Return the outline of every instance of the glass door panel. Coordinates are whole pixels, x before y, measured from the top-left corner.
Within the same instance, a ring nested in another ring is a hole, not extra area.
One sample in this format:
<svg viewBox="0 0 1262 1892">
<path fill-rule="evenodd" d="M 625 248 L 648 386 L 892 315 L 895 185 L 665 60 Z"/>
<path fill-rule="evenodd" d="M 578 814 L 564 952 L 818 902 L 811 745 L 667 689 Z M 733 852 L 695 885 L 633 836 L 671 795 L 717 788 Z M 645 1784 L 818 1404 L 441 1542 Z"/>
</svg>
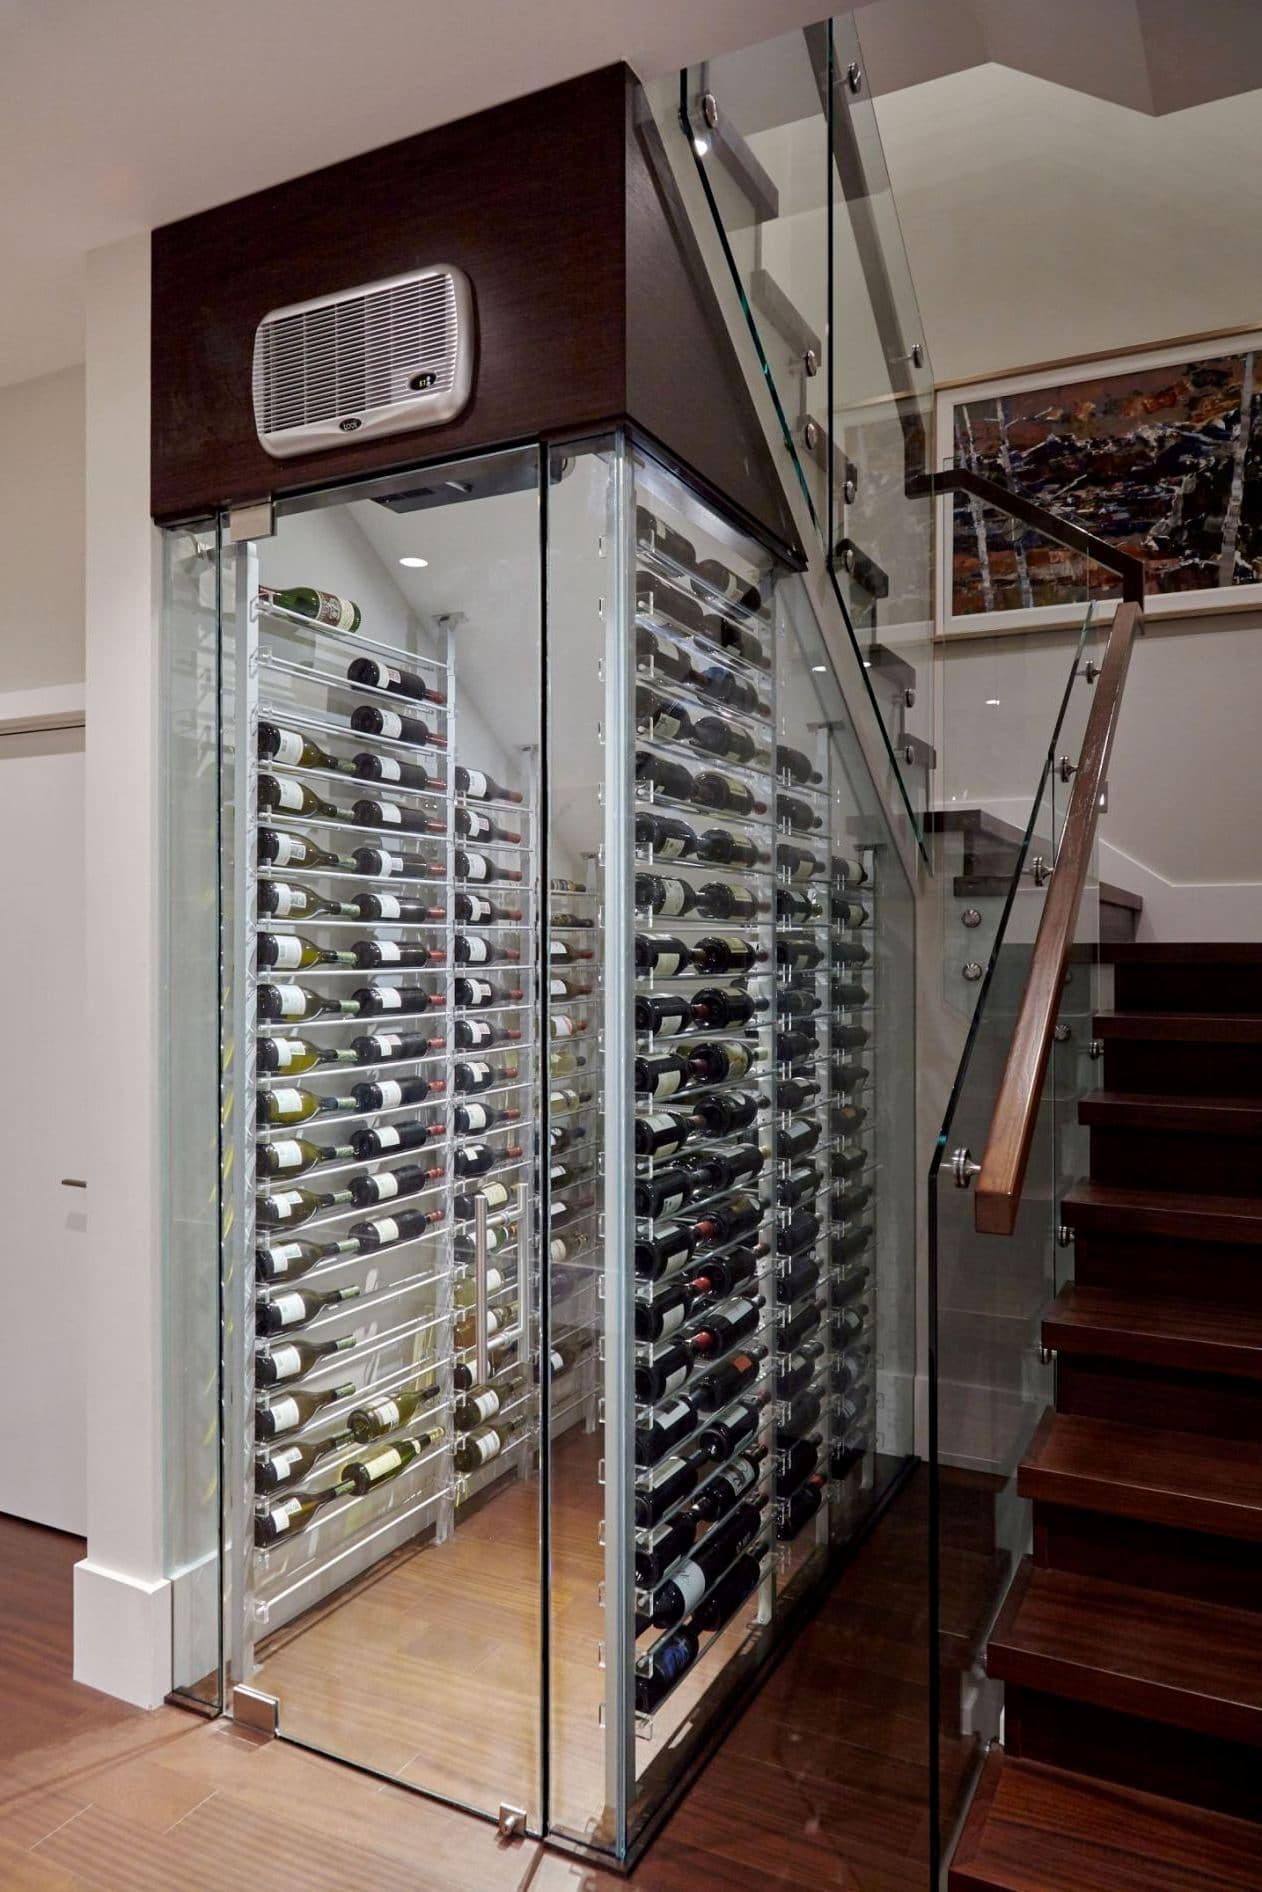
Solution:
<svg viewBox="0 0 1262 1892">
<path fill-rule="evenodd" d="M 539 811 L 541 604 L 539 455 L 526 449 L 284 503 L 273 536 L 228 553 L 224 727 L 224 1120 L 233 1180 L 225 1246 L 228 1608 L 233 1680 L 275 1700 L 279 1734 L 492 1815 L 510 1805 L 536 1830 L 541 1820 L 539 1399 L 542 1315 L 538 1267 L 546 1042 L 536 996 L 541 930 Z"/>
</svg>

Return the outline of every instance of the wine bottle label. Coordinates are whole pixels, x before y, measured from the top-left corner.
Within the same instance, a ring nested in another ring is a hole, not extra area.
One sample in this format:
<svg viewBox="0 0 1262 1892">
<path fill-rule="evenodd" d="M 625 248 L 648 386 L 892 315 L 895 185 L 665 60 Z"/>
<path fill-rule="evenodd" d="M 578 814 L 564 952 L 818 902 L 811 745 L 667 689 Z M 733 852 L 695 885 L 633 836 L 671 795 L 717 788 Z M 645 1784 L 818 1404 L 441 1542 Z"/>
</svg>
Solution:
<svg viewBox="0 0 1262 1892">
<path fill-rule="evenodd" d="M 663 1198 L 659 1207 L 655 1212 L 656 1215 L 673 1215 L 682 1207 L 687 1198 L 687 1191 L 684 1187 L 680 1187 Z"/>
<path fill-rule="evenodd" d="M 373 1133 L 379 1149 L 383 1151 L 398 1147 L 401 1142 L 401 1135 L 397 1127 L 388 1125 L 378 1127 Z"/>
<path fill-rule="evenodd" d="M 470 1404 L 477 1423 L 483 1423 L 494 1417 L 499 1409 L 499 1395 L 494 1389 L 488 1388 L 479 1396 L 471 1400 Z"/>
<path fill-rule="evenodd" d="M 401 738 L 403 731 L 403 721 L 399 714 L 382 709 L 378 712 L 380 719 L 380 733 L 387 738 L 396 739 Z"/>
<path fill-rule="evenodd" d="M 643 1119 L 650 1133 L 650 1140 L 663 1149 L 668 1146 L 658 1141 L 669 1132 L 669 1150 L 679 1147 L 680 1140 L 674 1119 L 667 1113 L 652 1113 Z"/>
<path fill-rule="evenodd" d="M 685 1321 L 688 1311 L 684 1303 L 681 1302 L 671 1308 L 662 1316 L 659 1337 L 665 1338 L 678 1329 Z"/>
<path fill-rule="evenodd" d="M 377 870 L 379 877 L 388 877 L 404 874 L 405 864 L 401 856 L 394 855 L 379 849 L 376 853 L 376 858 L 378 865 Z"/>
<path fill-rule="evenodd" d="M 301 760 L 305 741 L 298 733 L 283 729 L 278 731 L 278 741 L 274 756 L 277 761 L 290 765 L 297 765 Z"/>
<path fill-rule="evenodd" d="M 477 1451 L 477 1461 L 479 1465 L 487 1463 L 502 1451 L 504 1441 L 502 1432 L 492 1429 L 482 1437 L 474 1441 Z"/>
<path fill-rule="evenodd" d="M 676 1391 L 688 1380 L 691 1369 L 691 1362 L 686 1360 L 680 1366 L 669 1373 L 663 1380 L 659 1397 L 667 1397 Z"/>
<path fill-rule="evenodd" d="M 376 758 L 379 779 L 398 783 L 402 778 L 401 767 L 397 760 L 391 757 L 383 756 Z"/>
<path fill-rule="evenodd" d="M 477 1131 L 487 1128 L 490 1120 L 490 1113 L 486 1107 L 475 1103 L 465 1107 L 465 1128 L 469 1131 Z"/>
<path fill-rule="evenodd" d="M 285 918 L 296 912 L 302 912 L 306 905 L 306 899 L 301 890 L 282 883 L 273 883 L 271 890 L 271 911 L 276 917 Z"/>
<path fill-rule="evenodd" d="M 671 917 L 682 914 L 686 909 L 689 890 L 685 884 L 677 879 L 668 878 L 661 881 L 662 895 L 655 909 L 664 916 Z"/>
<path fill-rule="evenodd" d="M 303 1153 L 301 1143 L 295 1139 L 284 1139 L 276 1142 L 269 1147 L 274 1169 L 280 1171 L 299 1168 L 303 1161 Z"/>
<path fill-rule="evenodd" d="M 482 1192 L 489 1207 L 500 1207 L 510 1199 L 510 1190 L 504 1183 L 494 1182 L 487 1185 Z"/>
<path fill-rule="evenodd" d="M 474 1045 L 484 1043 L 491 1038 L 493 1028 L 486 1020 L 472 1020 L 467 1022 L 467 1029 L 469 1044 Z"/>
<path fill-rule="evenodd" d="M 367 1179 L 377 1200 L 386 1200 L 396 1197 L 399 1192 L 398 1180 L 395 1173 L 386 1171 Z"/>
<path fill-rule="evenodd" d="M 303 838 L 276 832 L 273 837 L 274 847 L 274 864 L 282 867 L 296 861 L 301 862 L 307 860 L 307 848 Z"/>
<path fill-rule="evenodd" d="M 466 937 L 465 944 L 465 960 L 470 964 L 485 963 L 491 956 L 490 942 L 483 937 L 474 935 Z"/>
<path fill-rule="evenodd" d="M 293 1377 L 302 1370 L 301 1354 L 296 1346 L 290 1345 L 271 1350 L 270 1358 L 276 1377 L 280 1379 Z"/>
<path fill-rule="evenodd" d="M 549 955 L 552 960 L 562 961 L 569 957 L 569 950 L 566 942 L 558 939 L 552 939 L 549 946 Z"/>
<path fill-rule="evenodd" d="M 493 995 L 493 989 L 490 982 L 484 979 L 473 978 L 465 981 L 466 989 L 466 995 L 465 1002 L 470 1005 L 479 1006 L 489 1003 Z"/>
<path fill-rule="evenodd" d="M 268 1270 L 273 1278 L 283 1278 L 289 1271 L 291 1263 L 301 1258 L 302 1248 L 300 1243 L 293 1242 L 272 1247 L 266 1250 Z"/>
<path fill-rule="evenodd" d="M 268 1523 L 271 1533 L 279 1535 L 289 1531 L 292 1522 L 300 1510 L 302 1501 L 295 1497 L 270 1508 L 268 1514 Z"/>
<path fill-rule="evenodd" d="M 300 1322 L 305 1316 L 305 1304 L 303 1296 L 298 1292 L 275 1297 L 270 1303 L 281 1328 Z"/>
<path fill-rule="evenodd" d="M 685 853 L 688 843 L 688 836 L 669 834 L 654 846 L 654 852 L 657 857 L 663 859 L 677 859 Z"/>
<path fill-rule="evenodd" d="M 705 1573 L 696 1562 L 689 1560 L 673 1571 L 672 1581 L 682 1600 L 683 1613 L 687 1614 L 702 1600 L 706 1587 Z"/>
<path fill-rule="evenodd" d="M 377 1482 L 404 1465 L 406 1461 L 400 1447 L 392 1446 L 359 1462 L 361 1470 L 370 1482 Z"/>
<path fill-rule="evenodd" d="M 398 941 L 384 940 L 377 943 L 377 947 L 380 963 L 399 963 L 402 956 L 402 948 Z"/>
<path fill-rule="evenodd" d="M 370 1225 L 379 1242 L 384 1245 L 399 1240 L 400 1230 L 398 1221 L 393 1218 L 382 1218 L 371 1223 Z"/>
<path fill-rule="evenodd" d="M 273 1401 L 268 1410 L 275 1432 L 281 1432 L 291 1429 L 299 1423 L 300 1417 L 298 1403 L 291 1395 Z"/>
<path fill-rule="evenodd" d="M 301 1112 L 303 1108 L 303 1097 L 301 1091 L 295 1088 L 280 1088 L 271 1093 L 270 1101 L 273 1114 L 278 1118 L 283 1116 Z"/>
<path fill-rule="evenodd" d="M 306 1009 L 306 995 L 302 987 L 294 985 L 283 985 L 274 988 L 279 1016 L 286 1018 L 303 1017 Z"/>
<path fill-rule="evenodd" d="M 376 810 L 379 822 L 383 825 L 402 825 L 402 809 L 396 804 L 386 802 L 376 803 Z"/>
<path fill-rule="evenodd" d="M 397 1107 L 403 1102 L 403 1086 L 396 1080 L 387 1080 L 380 1083 L 377 1087 L 379 1098 L 377 1108 L 382 1109 Z M 382 1134 L 379 1130 L 378 1135 Z"/>
<path fill-rule="evenodd" d="M 279 1483 L 287 1480 L 295 1466 L 300 1463 L 303 1455 L 300 1447 L 292 1446 L 277 1451 L 269 1455 L 268 1463 Z"/>
<path fill-rule="evenodd" d="M 653 1094 L 660 1097 L 669 1096 L 679 1089 L 684 1073 L 674 1069 L 666 1069 L 657 1071 L 654 1077 Z"/>
<path fill-rule="evenodd" d="M 665 1405 L 659 1405 L 654 1415 L 654 1422 L 658 1430 L 665 1430 L 684 1418 L 691 1415 L 691 1408 L 687 1400 L 681 1399 Z"/>
<path fill-rule="evenodd" d="M 637 1475 L 637 1487 L 642 1490 L 655 1491 L 684 1469 L 685 1461 L 678 1457 L 669 1457 L 645 1475 Z"/>
<path fill-rule="evenodd" d="M 465 792 L 477 798 L 487 798 L 489 791 L 489 783 L 487 775 L 483 772 L 469 769 L 466 773 L 466 785 Z"/>
<path fill-rule="evenodd" d="M 300 1040 L 278 1038 L 272 1041 L 272 1048 L 277 1070 L 282 1071 L 288 1070 L 295 1060 L 302 1056 L 304 1048 Z"/>
<path fill-rule="evenodd" d="M 273 963 L 278 969 L 293 970 L 300 966 L 302 958 L 302 941 L 295 935 L 273 938 Z"/>
<path fill-rule="evenodd" d="M 573 1036 L 575 1031 L 575 1020 L 567 1014 L 553 1014 L 550 1018 L 550 1035 L 555 1038 L 567 1038 Z"/>
<path fill-rule="evenodd" d="M 397 1056 L 402 1044 L 402 1038 L 396 1034 L 382 1034 L 369 1038 L 370 1054 L 387 1061 Z"/>
<path fill-rule="evenodd" d="M 290 778 L 278 777 L 273 779 L 275 783 L 276 807 L 289 811 L 301 811 L 304 799 L 302 784 Z"/>
<path fill-rule="evenodd" d="M 302 1204 L 302 1191 L 284 1191 L 267 1198 L 272 1215 L 277 1219 L 288 1219 Z"/>
<path fill-rule="evenodd" d="M 480 923 L 489 919 L 492 911 L 491 903 L 487 900 L 474 894 L 467 895 L 469 906 L 469 921 L 476 923 Z"/>
<path fill-rule="evenodd" d="M 489 818 L 479 812 L 473 811 L 465 811 L 466 831 L 469 837 L 475 839 L 483 839 L 489 836 L 493 825 Z"/>
<path fill-rule="evenodd" d="M 398 988 L 389 986 L 382 986 L 374 988 L 378 1004 L 383 1010 L 390 1009 L 401 1009 L 402 1003 L 402 994 Z"/>
<path fill-rule="evenodd" d="M 567 1259 L 569 1252 L 568 1243 L 562 1238 L 558 1237 L 552 1239 L 549 1245 L 549 1257 L 551 1262 L 555 1264 L 563 1262 Z"/>
</svg>

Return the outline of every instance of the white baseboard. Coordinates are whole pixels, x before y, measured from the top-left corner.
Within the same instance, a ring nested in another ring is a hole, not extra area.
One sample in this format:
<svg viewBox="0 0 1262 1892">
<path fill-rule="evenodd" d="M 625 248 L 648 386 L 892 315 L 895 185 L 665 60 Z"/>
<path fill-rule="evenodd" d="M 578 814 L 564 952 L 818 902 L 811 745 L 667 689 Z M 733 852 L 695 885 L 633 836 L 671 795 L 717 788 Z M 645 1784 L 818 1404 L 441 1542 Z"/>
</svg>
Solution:
<svg viewBox="0 0 1262 1892">
<path fill-rule="evenodd" d="M 134 1578 L 83 1559 L 74 1568 L 74 1680 L 145 1709 L 160 1707 L 171 1688 L 171 1584 L 165 1579 L 150 1582 Z"/>
</svg>

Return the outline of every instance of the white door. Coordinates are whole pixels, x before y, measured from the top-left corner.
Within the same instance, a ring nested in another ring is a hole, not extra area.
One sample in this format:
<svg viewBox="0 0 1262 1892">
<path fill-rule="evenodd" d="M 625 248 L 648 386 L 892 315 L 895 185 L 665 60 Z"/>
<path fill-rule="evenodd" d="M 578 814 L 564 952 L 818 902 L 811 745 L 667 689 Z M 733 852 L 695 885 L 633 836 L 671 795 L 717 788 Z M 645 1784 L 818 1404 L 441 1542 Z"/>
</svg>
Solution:
<svg viewBox="0 0 1262 1892">
<path fill-rule="evenodd" d="M 81 1535 L 86 1531 L 84 1365 L 87 1341 L 80 1312 L 87 1257 L 88 1190 L 63 1186 L 63 1179 L 84 1179 L 83 1047 L 85 1042 L 83 729 L 0 735 L 0 988 L 6 996 L 3 1073 L 0 1083 L 0 1308 L 0 1511 Z"/>
</svg>

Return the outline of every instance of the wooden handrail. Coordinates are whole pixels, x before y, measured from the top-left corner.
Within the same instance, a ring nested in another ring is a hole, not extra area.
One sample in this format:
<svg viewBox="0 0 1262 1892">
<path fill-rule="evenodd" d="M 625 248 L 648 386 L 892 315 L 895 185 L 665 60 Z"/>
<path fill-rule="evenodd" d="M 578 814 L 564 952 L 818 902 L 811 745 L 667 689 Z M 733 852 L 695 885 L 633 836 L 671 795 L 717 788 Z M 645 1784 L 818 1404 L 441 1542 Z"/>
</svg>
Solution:
<svg viewBox="0 0 1262 1892">
<path fill-rule="evenodd" d="M 1091 861 L 1101 797 L 1135 636 L 1143 630 L 1142 606 L 1128 600 L 1118 605 L 1098 678 L 1049 891 L 1040 922 L 977 1181 L 974 1225 L 979 1232 L 1009 1235 L 1013 1233 L 1038 1118 L 1044 1079 L 1084 888 Z"/>
</svg>

